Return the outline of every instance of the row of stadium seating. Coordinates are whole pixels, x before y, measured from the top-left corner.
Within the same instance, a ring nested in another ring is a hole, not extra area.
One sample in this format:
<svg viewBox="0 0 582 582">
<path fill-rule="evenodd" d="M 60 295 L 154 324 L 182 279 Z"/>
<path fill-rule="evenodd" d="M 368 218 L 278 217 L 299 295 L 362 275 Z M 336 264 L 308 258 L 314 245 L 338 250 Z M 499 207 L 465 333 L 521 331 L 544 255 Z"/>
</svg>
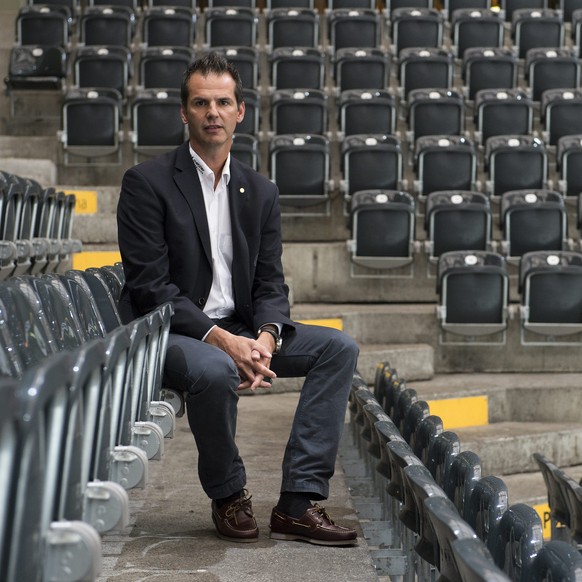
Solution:
<svg viewBox="0 0 582 582">
<path fill-rule="evenodd" d="M 0 281 L 12 276 L 62 271 L 70 267 L 72 254 L 80 251 L 82 246 L 81 241 L 73 238 L 73 219 L 75 203 L 75 196 L 51 188 L 44 188 L 36 181 L 13 173 L 0 171 Z"/>
<path fill-rule="evenodd" d="M 165 343 L 172 311 L 169 304 L 127 325 L 120 324 L 115 301 L 124 279 L 121 265 L 90 270 L 12 277 L 0 283 L 0 309 L 2 318 L 0 388 L 4 403 L 0 417 L 2 490 L 0 494 L 0 578 L 7 582 L 57 580 L 64 582 L 96 580 L 101 570 L 101 533 L 126 528 L 129 518 L 129 490 L 146 486 L 149 461 L 162 457 L 165 437 L 172 437 L 176 415 L 171 405 L 160 400 L 161 372 L 165 355 Z"/>
<path fill-rule="evenodd" d="M 462 449 L 459 437 L 454 431 L 446 430 L 440 417 L 430 414 L 430 407 L 386 361 L 378 364 L 373 391 L 356 373 L 350 397 L 351 426 L 354 449 L 360 452 L 364 478 L 372 482 L 372 490 L 380 499 L 382 513 L 369 523 L 368 538 L 373 558 L 383 575 L 407 574 L 423 582 L 434 579 L 463 582 L 531 582 L 535 580 L 573 580 L 582 574 L 582 559 L 576 547 L 579 531 L 575 529 L 543 543 L 541 518 L 533 508 L 522 503 L 510 504 L 507 487 L 500 477 L 482 475 L 480 459 L 478 453 Z M 582 511 L 582 488 L 571 480 L 564 479 L 565 487 L 570 488 L 569 521 L 552 506 L 552 520 L 563 519 L 572 525 Z M 543 455 L 536 454 L 537 463 L 549 465 Z M 399 556 L 406 564 L 398 569 Z M 391 550 L 390 561 L 382 558 Z"/>
</svg>

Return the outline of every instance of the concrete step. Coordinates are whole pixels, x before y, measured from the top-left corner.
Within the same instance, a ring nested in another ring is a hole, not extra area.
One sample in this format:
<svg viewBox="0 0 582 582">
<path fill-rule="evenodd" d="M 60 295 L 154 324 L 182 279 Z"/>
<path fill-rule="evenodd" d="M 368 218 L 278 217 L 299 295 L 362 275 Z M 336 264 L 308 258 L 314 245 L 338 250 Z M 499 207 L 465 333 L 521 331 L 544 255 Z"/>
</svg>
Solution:
<svg viewBox="0 0 582 582">
<path fill-rule="evenodd" d="M 373 383 L 378 362 L 387 361 L 393 362 L 402 373 L 406 373 L 408 378 L 419 380 L 426 380 L 432 377 L 434 372 L 432 366 L 432 349 L 429 345 L 418 344 L 416 345 L 361 345 L 358 363 L 358 370 L 370 385 Z M 275 393 L 300 391 L 303 384 L 303 378 L 277 378 L 269 391 Z M 261 390 L 264 394 L 267 390 Z"/>
<path fill-rule="evenodd" d="M 462 450 L 472 451 L 480 456 L 483 475 L 494 475 L 499 476 L 538 471 L 538 467 L 532 456 L 534 452 L 540 452 L 559 466 L 565 466 L 582 464 L 582 423 L 516 422 L 502 422 L 480 427 L 458 429 L 454 430 L 459 436 Z"/>
</svg>

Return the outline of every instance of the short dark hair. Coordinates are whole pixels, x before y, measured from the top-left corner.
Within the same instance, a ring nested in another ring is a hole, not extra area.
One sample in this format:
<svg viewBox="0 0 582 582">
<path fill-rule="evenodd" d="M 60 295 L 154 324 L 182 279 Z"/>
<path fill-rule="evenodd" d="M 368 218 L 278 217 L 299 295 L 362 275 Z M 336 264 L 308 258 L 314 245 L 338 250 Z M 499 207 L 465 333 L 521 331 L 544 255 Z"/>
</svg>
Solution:
<svg viewBox="0 0 582 582">
<path fill-rule="evenodd" d="M 238 71 L 234 64 L 224 56 L 216 52 L 209 52 L 189 64 L 183 75 L 181 87 L 181 97 L 182 105 L 186 108 L 189 96 L 188 81 L 193 74 L 198 73 L 205 77 L 211 74 L 217 75 L 230 74 L 235 82 L 235 95 L 238 107 L 243 101 L 243 91 L 242 82 Z"/>
</svg>

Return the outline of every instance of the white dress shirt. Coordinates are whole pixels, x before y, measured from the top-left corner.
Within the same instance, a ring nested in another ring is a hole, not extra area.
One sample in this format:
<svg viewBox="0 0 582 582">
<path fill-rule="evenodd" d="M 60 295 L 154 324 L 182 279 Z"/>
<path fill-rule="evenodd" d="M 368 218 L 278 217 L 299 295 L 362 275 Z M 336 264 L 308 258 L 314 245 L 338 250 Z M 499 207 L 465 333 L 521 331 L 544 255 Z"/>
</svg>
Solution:
<svg viewBox="0 0 582 582">
<path fill-rule="evenodd" d="M 195 165 L 198 171 L 204 199 L 210 236 L 212 259 L 212 269 L 213 277 L 211 289 L 203 310 L 211 318 L 223 318 L 234 314 L 234 296 L 232 284 L 232 269 L 233 251 L 232 234 L 228 192 L 228 185 L 230 178 L 230 154 L 228 157 L 223 168 L 222 175 L 215 189 L 214 184 L 215 176 L 208 166 L 190 147 L 190 152 Z"/>
</svg>

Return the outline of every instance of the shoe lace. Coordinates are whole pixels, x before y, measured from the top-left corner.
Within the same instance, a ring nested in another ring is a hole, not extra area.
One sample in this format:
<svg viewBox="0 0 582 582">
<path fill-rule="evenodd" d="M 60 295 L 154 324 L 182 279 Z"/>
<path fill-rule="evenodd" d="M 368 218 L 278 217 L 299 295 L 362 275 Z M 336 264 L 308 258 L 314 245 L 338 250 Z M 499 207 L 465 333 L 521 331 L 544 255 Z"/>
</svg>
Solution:
<svg viewBox="0 0 582 582">
<path fill-rule="evenodd" d="M 319 515 L 324 519 L 328 520 L 331 525 L 334 525 L 334 522 L 329 515 L 324 507 L 323 507 L 316 503 L 315 502 L 314 507 Z"/>
<path fill-rule="evenodd" d="M 242 496 L 238 499 L 229 504 L 225 512 L 225 516 L 230 519 L 230 518 L 234 518 L 236 522 L 236 515 L 238 511 L 242 511 L 246 512 L 250 511 L 251 507 L 251 503 L 252 495 L 249 495 L 247 490 L 245 489 Z"/>
</svg>

